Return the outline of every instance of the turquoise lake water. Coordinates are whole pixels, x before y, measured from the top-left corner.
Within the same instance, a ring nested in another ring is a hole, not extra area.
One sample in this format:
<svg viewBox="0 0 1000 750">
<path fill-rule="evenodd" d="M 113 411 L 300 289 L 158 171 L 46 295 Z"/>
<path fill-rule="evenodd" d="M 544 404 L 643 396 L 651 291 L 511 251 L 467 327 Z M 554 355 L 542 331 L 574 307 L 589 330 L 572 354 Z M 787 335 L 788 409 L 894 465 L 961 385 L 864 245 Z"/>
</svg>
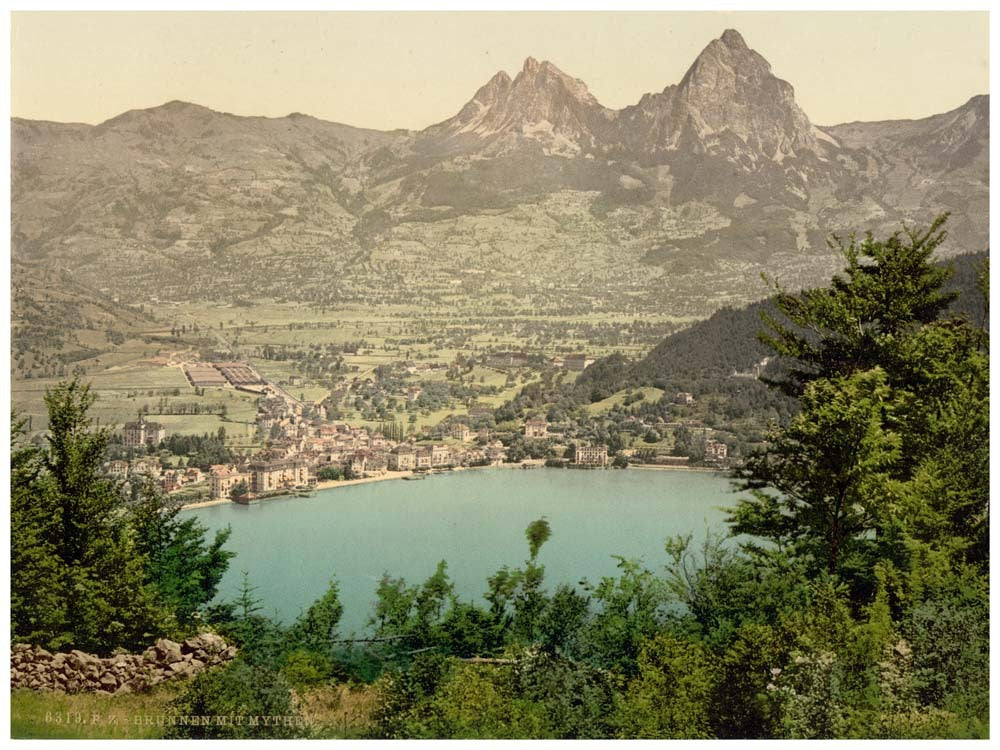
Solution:
<svg viewBox="0 0 1000 750">
<path fill-rule="evenodd" d="M 378 581 L 384 572 L 413 584 L 424 582 L 443 558 L 461 599 L 479 599 L 486 589 L 486 578 L 504 566 L 517 567 L 529 556 L 524 530 L 531 521 L 546 516 L 553 534 L 539 554 L 550 592 L 559 583 L 577 583 L 582 577 L 592 581 L 616 573 L 615 555 L 641 560 L 656 573 L 667 563 L 663 542 L 671 535 L 693 533 L 696 540 L 703 539 L 708 529 L 724 530 L 722 508 L 736 501 L 728 478 L 713 473 L 651 470 L 597 471 L 489 469 L 433 475 L 422 481 L 388 481 L 325 490 L 310 498 L 280 498 L 249 506 L 229 504 L 188 511 L 212 531 L 230 525 L 233 533 L 226 547 L 237 554 L 220 586 L 219 599 L 232 600 L 239 591 L 245 570 L 266 614 L 288 623 L 324 592 L 331 577 L 338 578 L 344 611 L 341 633 L 362 633 L 370 615 Z"/>
</svg>

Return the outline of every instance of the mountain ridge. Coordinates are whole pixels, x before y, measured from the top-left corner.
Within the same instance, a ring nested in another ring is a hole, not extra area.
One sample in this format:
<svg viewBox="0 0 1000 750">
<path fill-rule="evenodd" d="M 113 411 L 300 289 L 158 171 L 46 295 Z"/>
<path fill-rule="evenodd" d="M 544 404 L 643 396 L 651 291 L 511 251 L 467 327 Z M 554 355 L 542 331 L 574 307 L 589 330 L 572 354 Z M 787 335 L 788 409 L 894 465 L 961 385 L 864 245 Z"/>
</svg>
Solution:
<svg viewBox="0 0 1000 750">
<path fill-rule="evenodd" d="M 420 295 L 456 287 L 480 295 L 491 283 L 471 284 L 469 272 L 484 272 L 524 295 L 558 298 L 553 304 L 665 310 L 677 316 L 705 315 L 724 303 L 750 301 L 764 292 L 745 283 L 763 271 L 805 287 L 831 270 L 826 238 L 831 232 L 892 230 L 951 210 L 951 239 L 945 253 L 973 252 L 985 247 L 988 228 L 988 95 L 974 97 L 961 108 L 918 120 L 816 127 L 795 101 L 793 88 L 735 30 L 727 30 L 698 55 L 681 80 L 616 111 L 602 106 L 583 83 L 549 62 L 528 58 L 514 78 L 499 70 L 453 116 L 420 130 L 368 130 L 295 113 L 276 118 L 240 116 L 177 100 L 153 108 L 130 110 L 95 126 L 12 119 L 12 252 L 18 263 L 53 262 L 95 287 L 132 299 L 155 292 L 175 299 L 244 298 L 254 294 L 316 302 L 329 299 L 377 300 L 401 285 Z"/>
</svg>

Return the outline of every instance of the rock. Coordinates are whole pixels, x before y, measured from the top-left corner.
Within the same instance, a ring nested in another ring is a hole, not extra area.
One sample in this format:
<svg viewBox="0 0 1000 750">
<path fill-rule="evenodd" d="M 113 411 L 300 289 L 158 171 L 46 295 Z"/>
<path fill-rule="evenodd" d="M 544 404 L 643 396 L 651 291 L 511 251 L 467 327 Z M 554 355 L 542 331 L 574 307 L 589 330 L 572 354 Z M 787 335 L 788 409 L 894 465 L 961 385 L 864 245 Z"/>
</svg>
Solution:
<svg viewBox="0 0 1000 750">
<path fill-rule="evenodd" d="M 205 662 L 199 659 L 191 659 L 190 665 L 193 670 L 199 671 L 204 668 Z"/>
<path fill-rule="evenodd" d="M 33 649 L 30 644 L 17 643 L 12 647 L 12 651 L 19 653 Z"/>
<path fill-rule="evenodd" d="M 119 682 L 116 676 L 111 673 L 106 673 L 101 677 L 99 682 L 102 688 L 109 689 L 113 691 L 118 687 Z"/>
<path fill-rule="evenodd" d="M 182 658 L 181 645 L 167 639 L 159 639 L 155 645 L 156 651 L 161 660 L 169 664 L 180 661 Z"/>
<path fill-rule="evenodd" d="M 132 685 L 129 683 L 121 683 L 115 691 L 115 694 L 128 694 L 134 692 Z"/>
<path fill-rule="evenodd" d="M 51 653 L 42 648 L 38 648 L 34 655 L 34 660 L 37 662 L 50 662 L 54 656 Z"/>
<path fill-rule="evenodd" d="M 236 658 L 237 650 L 234 646 L 230 646 L 219 654 L 219 659 L 227 661 Z"/>
<path fill-rule="evenodd" d="M 172 674 L 179 674 L 186 671 L 190 668 L 189 664 L 182 661 L 172 662 L 174 663 L 169 664 L 169 669 Z"/>
<path fill-rule="evenodd" d="M 57 653 L 51 658 L 50 664 L 54 667 L 60 667 L 64 665 L 66 661 L 66 655 L 62 653 Z"/>
<path fill-rule="evenodd" d="M 76 692 L 80 686 L 80 682 L 76 679 L 68 679 L 65 686 L 67 692 Z"/>
<path fill-rule="evenodd" d="M 218 635 L 206 632 L 190 638 L 185 641 L 182 647 L 185 653 L 193 652 L 201 650 L 210 653 L 214 653 L 224 650 L 227 646 L 225 639 Z"/>
</svg>

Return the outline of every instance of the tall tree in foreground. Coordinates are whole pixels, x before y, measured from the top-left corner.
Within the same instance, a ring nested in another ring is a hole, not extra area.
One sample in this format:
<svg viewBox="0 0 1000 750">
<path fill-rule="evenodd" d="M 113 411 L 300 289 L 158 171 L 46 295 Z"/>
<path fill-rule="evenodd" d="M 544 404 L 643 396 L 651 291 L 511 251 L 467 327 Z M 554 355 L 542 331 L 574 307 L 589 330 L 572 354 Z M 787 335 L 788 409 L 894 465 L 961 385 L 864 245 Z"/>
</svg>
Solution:
<svg viewBox="0 0 1000 750">
<path fill-rule="evenodd" d="M 904 568 L 916 541 L 950 549 L 955 563 L 984 559 L 987 504 L 988 357 L 982 331 L 964 319 L 938 319 L 954 297 L 940 290 L 949 272 L 931 263 L 931 253 L 945 238 L 942 215 L 924 232 L 908 230 L 877 242 L 869 235 L 842 247 L 847 269 L 827 288 L 779 296 L 778 304 L 791 324 L 765 318 L 770 331 L 761 337 L 789 362 L 788 377 L 779 386 L 800 396 L 802 409 L 787 429 L 774 435 L 767 449 L 750 458 L 737 474 L 753 495 L 732 510 L 732 531 L 766 540 L 766 545 L 750 545 L 755 552 L 769 554 L 777 550 L 811 558 L 817 570 L 870 579 L 873 564 L 882 559 Z"/>
<path fill-rule="evenodd" d="M 155 591 L 159 600 L 172 610 L 182 626 L 191 625 L 198 611 L 215 597 L 220 582 L 234 553 L 224 550 L 223 546 L 231 534 L 230 527 L 217 531 L 212 542 L 206 541 L 206 530 L 195 517 L 179 518 L 181 505 L 162 494 L 158 487 L 149 482 L 140 489 L 138 501 L 130 507 L 130 523 L 134 533 L 137 552 L 145 558 L 145 580 Z"/>
<path fill-rule="evenodd" d="M 52 648 L 71 647 L 106 652 L 117 646 L 138 647 L 161 630 L 165 613 L 156 606 L 152 592 L 143 582 L 143 558 L 135 548 L 116 483 L 101 474 L 101 464 L 108 437 L 108 430 L 95 428 L 87 414 L 95 399 L 89 388 L 75 380 L 55 386 L 44 395 L 49 415 L 48 449 L 41 460 L 43 469 L 32 484 L 13 488 L 16 493 L 28 492 L 46 523 L 36 528 L 39 538 L 55 552 L 59 596 L 64 612 L 60 626 L 36 635 Z M 12 548 L 20 550 L 31 543 L 29 534 L 12 540 Z"/>
<path fill-rule="evenodd" d="M 12 637 L 56 649 L 75 648 L 105 653 L 119 647 L 132 649 L 147 646 L 151 638 L 192 622 L 195 610 L 211 599 L 231 555 L 221 549 L 228 533 L 220 532 L 211 545 L 204 540 L 205 531 L 193 520 L 177 521 L 177 508 L 167 509 L 159 492 L 147 487 L 139 504 L 127 506 L 118 483 L 103 474 L 102 465 L 109 431 L 95 427 L 87 413 L 95 400 L 88 386 L 73 381 L 55 386 L 44 395 L 50 418 L 47 450 L 21 443 L 21 424 L 13 425 L 11 493 Z"/>
</svg>

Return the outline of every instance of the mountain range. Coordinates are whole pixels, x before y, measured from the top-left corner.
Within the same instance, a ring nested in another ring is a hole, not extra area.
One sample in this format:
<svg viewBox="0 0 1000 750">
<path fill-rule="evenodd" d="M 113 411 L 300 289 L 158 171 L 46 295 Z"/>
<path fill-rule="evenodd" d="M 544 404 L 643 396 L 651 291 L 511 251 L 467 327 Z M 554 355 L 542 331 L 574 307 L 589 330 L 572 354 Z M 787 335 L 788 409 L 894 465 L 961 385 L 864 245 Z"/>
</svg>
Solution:
<svg viewBox="0 0 1000 750">
<path fill-rule="evenodd" d="M 378 131 L 323 121 L 297 112 L 282 118 L 241 117 L 178 101 L 128 112 L 95 126 L 12 119 L 12 252 L 14 279 L 28 280 L 41 267 L 72 275 L 76 282 L 123 300 L 298 300 L 326 306 L 346 302 L 440 304 L 484 311 L 475 301 L 506 293 L 533 310 L 559 312 L 582 309 L 657 310 L 681 317 L 704 317 L 721 306 L 765 297 L 768 289 L 755 281 L 763 270 L 794 289 L 828 279 L 837 262 L 826 244 L 831 233 L 870 230 L 880 234 L 951 211 L 946 254 L 983 251 L 988 238 L 988 96 L 975 96 L 956 110 L 923 119 L 816 126 L 796 103 L 793 88 L 733 29 L 709 43 L 680 80 L 618 111 L 601 105 L 582 81 L 531 57 L 513 78 L 502 70 L 485 83 L 455 116 L 419 131 Z"/>
</svg>

